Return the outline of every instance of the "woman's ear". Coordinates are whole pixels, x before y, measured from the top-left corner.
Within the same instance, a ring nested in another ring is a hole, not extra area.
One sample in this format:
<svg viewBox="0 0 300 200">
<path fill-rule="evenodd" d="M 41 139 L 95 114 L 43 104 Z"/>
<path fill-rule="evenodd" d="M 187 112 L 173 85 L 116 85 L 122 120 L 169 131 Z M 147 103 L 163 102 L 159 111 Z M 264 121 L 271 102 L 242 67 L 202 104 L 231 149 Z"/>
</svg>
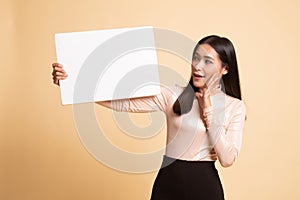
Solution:
<svg viewBox="0 0 300 200">
<path fill-rule="evenodd" d="M 229 71 L 229 68 L 227 64 L 226 66 L 222 68 L 222 75 L 226 75 Z"/>
</svg>

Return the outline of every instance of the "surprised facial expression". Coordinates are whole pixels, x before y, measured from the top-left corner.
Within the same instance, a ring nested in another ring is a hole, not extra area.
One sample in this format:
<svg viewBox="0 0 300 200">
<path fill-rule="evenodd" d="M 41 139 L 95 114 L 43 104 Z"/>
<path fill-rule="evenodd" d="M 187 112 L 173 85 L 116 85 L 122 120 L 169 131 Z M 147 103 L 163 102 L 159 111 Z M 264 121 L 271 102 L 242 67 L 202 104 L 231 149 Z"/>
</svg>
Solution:
<svg viewBox="0 0 300 200">
<path fill-rule="evenodd" d="M 195 87 L 200 88 L 204 87 L 206 85 L 208 86 L 209 82 L 213 82 L 212 79 L 221 79 L 223 74 L 227 74 L 227 67 L 223 67 L 222 65 L 222 61 L 220 59 L 218 54 L 210 45 L 206 44 L 203 44 L 198 47 L 193 56 L 192 63 L 191 68 L 192 66 L 192 77 L 193 83 Z"/>
</svg>

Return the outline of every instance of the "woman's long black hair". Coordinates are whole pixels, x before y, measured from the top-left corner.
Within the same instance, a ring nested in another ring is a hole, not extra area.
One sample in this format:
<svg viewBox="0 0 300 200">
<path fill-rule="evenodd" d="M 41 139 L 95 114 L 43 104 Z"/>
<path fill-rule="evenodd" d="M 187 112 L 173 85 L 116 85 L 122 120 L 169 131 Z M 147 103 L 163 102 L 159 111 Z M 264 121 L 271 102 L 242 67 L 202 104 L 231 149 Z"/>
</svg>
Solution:
<svg viewBox="0 0 300 200">
<path fill-rule="evenodd" d="M 230 40 L 224 37 L 220 37 L 215 35 L 211 35 L 204 38 L 199 41 L 195 47 L 193 53 L 193 57 L 198 47 L 202 44 L 208 44 L 218 53 L 219 57 L 222 62 L 222 67 L 228 67 L 228 73 L 222 76 L 222 80 L 224 84 L 225 88 L 225 93 L 230 96 L 237 98 L 241 100 L 241 94 L 239 77 L 238 68 L 235 50 L 233 45 Z M 193 83 L 192 76 L 187 86 L 175 102 L 173 106 L 173 111 L 178 115 L 187 113 L 191 110 L 193 103 L 196 91 L 199 91 L 199 88 L 196 88 Z"/>
</svg>

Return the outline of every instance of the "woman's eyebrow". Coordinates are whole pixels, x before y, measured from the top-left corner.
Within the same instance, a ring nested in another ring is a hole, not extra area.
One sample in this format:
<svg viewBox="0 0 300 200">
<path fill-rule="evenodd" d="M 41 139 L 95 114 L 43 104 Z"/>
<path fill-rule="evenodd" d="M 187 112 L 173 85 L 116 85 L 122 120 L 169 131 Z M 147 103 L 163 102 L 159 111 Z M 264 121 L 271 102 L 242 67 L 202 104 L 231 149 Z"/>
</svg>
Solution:
<svg viewBox="0 0 300 200">
<path fill-rule="evenodd" d="M 207 55 L 205 55 L 204 58 L 214 60 L 213 56 Z"/>
</svg>

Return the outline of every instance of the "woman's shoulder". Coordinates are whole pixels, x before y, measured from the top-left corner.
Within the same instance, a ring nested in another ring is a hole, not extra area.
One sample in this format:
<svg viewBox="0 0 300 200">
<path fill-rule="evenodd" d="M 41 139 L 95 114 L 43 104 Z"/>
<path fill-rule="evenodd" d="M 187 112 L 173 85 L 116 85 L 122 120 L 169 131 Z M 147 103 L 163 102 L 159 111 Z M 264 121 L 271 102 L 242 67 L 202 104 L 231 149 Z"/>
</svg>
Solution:
<svg viewBox="0 0 300 200">
<path fill-rule="evenodd" d="M 245 105 L 244 101 L 226 94 L 225 96 L 226 100 L 226 107 L 231 107 L 238 110 L 244 110 L 245 112 Z"/>
</svg>

